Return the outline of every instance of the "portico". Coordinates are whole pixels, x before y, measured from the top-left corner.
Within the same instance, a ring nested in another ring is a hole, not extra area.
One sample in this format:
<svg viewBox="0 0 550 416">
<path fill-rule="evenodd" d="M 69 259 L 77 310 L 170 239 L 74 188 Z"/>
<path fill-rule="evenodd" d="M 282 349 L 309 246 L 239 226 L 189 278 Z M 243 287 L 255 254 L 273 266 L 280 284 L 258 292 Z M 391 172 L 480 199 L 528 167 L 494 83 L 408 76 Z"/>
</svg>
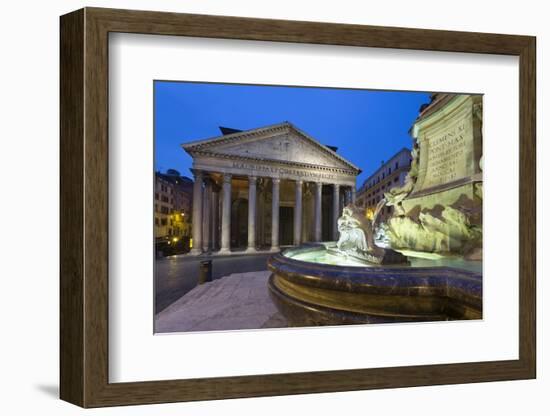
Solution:
<svg viewBox="0 0 550 416">
<path fill-rule="evenodd" d="M 197 255 L 204 252 L 228 254 L 235 250 L 253 253 L 259 250 L 278 251 L 281 246 L 298 245 L 307 242 L 334 240 L 338 239 L 336 222 L 341 212 L 342 206 L 352 201 L 355 194 L 356 176 L 361 172 L 356 166 L 286 121 L 276 125 L 257 129 L 233 133 L 209 139 L 182 144 L 183 149 L 193 157 L 193 173 L 195 177 L 193 192 L 193 247 L 191 253 Z"/>
</svg>

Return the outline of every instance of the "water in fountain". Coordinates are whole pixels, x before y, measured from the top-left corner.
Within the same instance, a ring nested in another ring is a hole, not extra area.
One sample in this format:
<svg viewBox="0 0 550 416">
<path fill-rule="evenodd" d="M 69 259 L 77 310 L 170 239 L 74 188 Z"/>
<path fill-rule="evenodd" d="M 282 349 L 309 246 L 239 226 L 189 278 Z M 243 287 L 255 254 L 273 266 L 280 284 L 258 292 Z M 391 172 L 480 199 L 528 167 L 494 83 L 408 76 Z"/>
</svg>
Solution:
<svg viewBox="0 0 550 416">
<path fill-rule="evenodd" d="M 313 263 L 357 267 L 379 267 L 380 265 L 409 267 L 452 267 L 481 273 L 481 261 L 468 261 L 459 256 L 450 256 L 432 253 L 398 250 L 391 249 L 388 241 L 378 234 L 375 240 L 376 231 L 383 231 L 383 223 L 376 227 L 381 210 L 387 204 L 384 197 L 377 205 L 371 222 L 367 219 L 359 208 L 352 204 L 344 207 L 342 215 L 338 220 L 338 226 L 340 237 L 337 243 L 325 243 L 305 248 L 287 250 L 283 255 L 294 259 Z"/>
</svg>

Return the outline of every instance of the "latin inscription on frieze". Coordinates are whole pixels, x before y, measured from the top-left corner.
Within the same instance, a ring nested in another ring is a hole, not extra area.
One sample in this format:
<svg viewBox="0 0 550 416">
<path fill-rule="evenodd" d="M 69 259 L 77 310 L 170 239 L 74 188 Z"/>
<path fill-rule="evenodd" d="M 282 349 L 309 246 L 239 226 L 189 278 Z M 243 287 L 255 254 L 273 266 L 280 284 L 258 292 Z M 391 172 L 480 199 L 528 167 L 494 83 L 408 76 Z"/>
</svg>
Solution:
<svg viewBox="0 0 550 416">
<path fill-rule="evenodd" d="M 310 171 L 305 171 L 297 169 L 288 168 L 240 162 L 233 162 L 233 168 L 248 170 L 258 173 L 263 172 L 268 176 L 272 175 L 282 177 L 296 177 L 314 180 L 327 180 L 331 179 L 333 180 L 338 178 L 338 176 L 333 174 Z"/>
</svg>

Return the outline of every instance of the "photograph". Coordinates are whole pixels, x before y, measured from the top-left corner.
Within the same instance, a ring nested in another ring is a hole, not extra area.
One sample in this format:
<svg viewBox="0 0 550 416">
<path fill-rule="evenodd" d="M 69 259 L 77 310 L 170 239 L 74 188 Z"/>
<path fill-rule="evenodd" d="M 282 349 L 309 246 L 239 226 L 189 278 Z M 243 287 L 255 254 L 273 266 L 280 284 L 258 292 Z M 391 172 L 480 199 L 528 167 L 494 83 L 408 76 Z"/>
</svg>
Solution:
<svg viewBox="0 0 550 416">
<path fill-rule="evenodd" d="M 400 91 L 301 86 L 262 85 L 154 80 L 154 196 L 154 315 L 154 333 L 171 333 L 468 320 L 483 320 L 482 271 L 483 249 L 483 94 L 455 92 Z"/>
</svg>

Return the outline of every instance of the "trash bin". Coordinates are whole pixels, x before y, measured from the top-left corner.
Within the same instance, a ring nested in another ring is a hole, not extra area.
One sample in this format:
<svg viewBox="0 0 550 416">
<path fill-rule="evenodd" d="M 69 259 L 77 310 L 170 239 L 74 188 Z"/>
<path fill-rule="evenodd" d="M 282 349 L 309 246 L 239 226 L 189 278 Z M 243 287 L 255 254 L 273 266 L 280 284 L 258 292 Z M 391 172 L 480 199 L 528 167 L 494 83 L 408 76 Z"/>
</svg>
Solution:
<svg viewBox="0 0 550 416">
<path fill-rule="evenodd" d="M 199 270 L 199 285 L 208 282 L 212 281 L 212 261 L 210 260 L 203 260 L 205 261 L 200 261 Z"/>
</svg>

